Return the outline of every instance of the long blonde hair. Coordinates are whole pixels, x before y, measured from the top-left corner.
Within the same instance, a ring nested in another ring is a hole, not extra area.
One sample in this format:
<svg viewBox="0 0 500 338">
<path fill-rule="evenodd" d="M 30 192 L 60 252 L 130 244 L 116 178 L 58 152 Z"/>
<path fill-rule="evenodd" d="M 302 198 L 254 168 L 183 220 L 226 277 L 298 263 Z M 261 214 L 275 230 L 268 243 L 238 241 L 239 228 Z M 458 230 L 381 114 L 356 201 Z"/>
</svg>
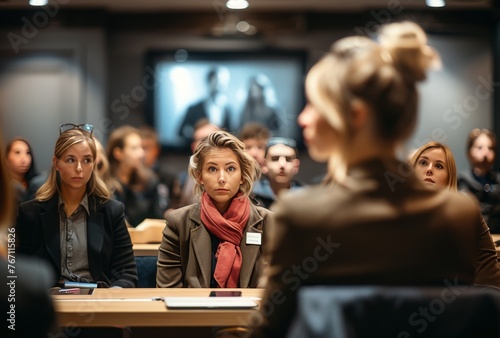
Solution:
<svg viewBox="0 0 500 338">
<path fill-rule="evenodd" d="M 121 186 L 118 180 L 111 176 L 109 161 L 105 150 L 103 145 L 98 139 L 94 137 L 94 139 L 96 146 L 96 171 L 99 175 L 99 176 L 108 188 L 111 194 L 116 191 L 121 192 Z M 100 160 L 100 162 L 97 161 Z"/>
<path fill-rule="evenodd" d="M 94 195 L 104 201 L 110 199 L 110 191 L 96 172 L 95 164 L 96 154 L 96 145 L 93 136 L 86 131 L 78 129 L 72 129 L 63 132 L 59 137 L 56 142 L 54 153 L 55 158 L 60 158 L 68 149 L 77 144 L 85 142 L 89 145 L 94 163 L 94 167 L 87 185 L 87 194 Z M 60 193 L 60 180 L 56 169 L 54 165 L 52 165 L 48 178 L 44 184 L 39 189 L 36 194 L 36 199 L 40 201 L 45 201 L 51 199 L 56 193 Z"/>
<path fill-rule="evenodd" d="M 338 134 L 337 152 L 329 160 L 329 175 L 335 181 L 341 181 L 345 177 L 347 168 L 344 160 L 352 149 L 349 147 L 352 131 L 353 102 L 362 101 L 373 112 L 376 134 L 383 142 L 396 144 L 402 142 L 410 136 L 416 125 L 418 102 L 417 82 L 424 80 L 428 69 L 439 64 L 439 55 L 427 44 L 425 32 L 416 24 L 407 22 L 384 25 L 380 35 L 380 44 L 363 37 L 349 37 L 341 39 L 332 45 L 330 53 L 312 67 L 306 78 L 306 92 L 309 100 L 318 112 L 324 116 Z"/>
</svg>

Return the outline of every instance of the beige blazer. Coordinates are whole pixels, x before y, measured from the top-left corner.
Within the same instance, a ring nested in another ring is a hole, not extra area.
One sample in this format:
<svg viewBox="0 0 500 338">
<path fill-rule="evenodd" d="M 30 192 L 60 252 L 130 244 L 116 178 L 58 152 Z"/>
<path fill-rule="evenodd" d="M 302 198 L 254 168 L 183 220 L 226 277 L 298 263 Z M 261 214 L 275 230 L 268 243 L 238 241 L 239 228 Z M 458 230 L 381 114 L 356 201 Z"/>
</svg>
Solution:
<svg viewBox="0 0 500 338">
<path fill-rule="evenodd" d="M 254 336 L 279 337 L 284 336 L 295 311 L 297 289 L 302 285 L 332 284 L 337 285 L 434 285 L 445 289 L 458 284 L 473 284 L 477 256 L 478 240 L 484 228 L 477 203 L 463 194 L 431 189 L 418 180 L 408 165 L 394 160 L 373 160 L 360 164 L 350 170 L 345 184 L 304 188 L 279 198 L 275 210 L 275 221 L 268 226 L 267 233 L 270 244 L 269 276 L 263 300 L 267 304 L 261 317 L 263 325 L 254 331 Z"/>
<path fill-rule="evenodd" d="M 210 287 L 210 283 L 212 271 L 212 247 L 210 234 L 202 223 L 200 216 L 200 202 L 170 211 L 166 216 L 166 226 L 163 232 L 163 237 L 159 249 L 157 269 L 157 287 L 179 287 L 206 288 Z M 266 225 L 272 212 L 266 209 L 251 204 L 250 215 L 240 246 L 243 259 L 240 274 L 239 287 L 248 288 L 263 287 L 262 274 L 265 265 L 262 256 L 263 245 L 254 244 L 247 244 L 247 233 L 259 233 L 263 244 Z"/>
</svg>

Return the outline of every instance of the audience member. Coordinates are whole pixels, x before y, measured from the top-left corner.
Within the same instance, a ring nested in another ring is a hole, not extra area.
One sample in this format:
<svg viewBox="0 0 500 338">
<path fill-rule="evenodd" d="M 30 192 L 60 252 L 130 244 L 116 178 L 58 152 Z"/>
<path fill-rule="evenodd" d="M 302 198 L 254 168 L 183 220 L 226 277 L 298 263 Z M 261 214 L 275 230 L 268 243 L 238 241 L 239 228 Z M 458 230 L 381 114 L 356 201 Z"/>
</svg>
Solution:
<svg viewBox="0 0 500 338">
<path fill-rule="evenodd" d="M 86 124 L 80 125 L 64 124 L 60 126 L 60 135 L 56 142 L 51 171 L 48 179 L 37 192 L 36 199 L 20 204 L 16 225 L 16 237 L 18 241 L 18 252 L 46 260 L 51 266 L 57 278 L 53 284 L 61 286 L 67 281 L 98 283 L 102 287 L 135 287 L 137 283 L 136 269 L 131 240 L 125 222 L 124 205 L 110 198 L 110 192 L 95 170 L 96 146 L 92 134 L 93 126 Z"/>
<path fill-rule="evenodd" d="M 429 142 L 416 150 L 411 159 L 410 163 L 414 169 L 417 177 L 430 186 L 440 189 L 448 189 L 453 191 L 457 191 L 457 172 L 454 157 L 451 151 L 446 145 L 436 142 Z M 479 231 L 478 244 L 478 257 L 476 260 L 475 276 L 474 281 L 476 285 L 488 285 L 500 287 L 500 267 L 498 260 L 494 243 L 490 235 L 490 231 L 481 215 L 481 227 Z"/>
<path fill-rule="evenodd" d="M 17 195 L 18 204 L 24 201 L 31 199 L 28 188 L 33 178 L 38 175 L 35 164 L 35 160 L 33 156 L 32 148 L 28 141 L 24 138 L 18 137 L 14 137 L 7 145 L 5 155 L 6 153 L 5 162 L 10 176 L 13 181 Z"/>
<path fill-rule="evenodd" d="M 216 67 L 209 70 L 206 77 L 208 93 L 207 97 L 189 107 L 179 128 L 179 135 L 192 142 L 193 138 L 194 128 L 197 122 L 202 119 L 208 119 L 209 122 L 223 129 L 230 130 L 231 117 L 231 113 L 225 92 L 229 83 L 230 78 L 230 74 L 228 69 L 224 67 Z"/>
<path fill-rule="evenodd" d="M 163 218 L 163 212 L 168 208 L 168 193 L 165 189 L 165 186 L 160 184 L 158 179 L 154 173 L 144 165 L 144 151 L 142 147 L 142 139 L 139 130 L 134 127 L 125 125 L 114 130 L 109 136 L 107 146 L 107 153 L 110 166 L 111 175 L 117 179 L 121 185 L 120 191 L 116 190 L 116 196 L 119 201 L 123 202 L 126 207 L 125 212 L 128 221 L 131 226 L 135 227 L 147 218 Z"/>
<path fill-rule="evenodd" d="M 149 168 L 156 172 L 158 172 L 160 166 L 159 162 L 159 158 L 161 154 L 161 146 L 159 142 L 157 134 L 153 127 L 147 126 L 140 126 L 139 130 L 142 140 L 142 146 L 145 154 L 144 159 L 144 164 Z"/>
<path fill-rule="evenodd" d="M 96 161 L 95 159 L 96 164 L 95 169 L 96 167 L 96 172 L 100 177 L 107 187 L 111 194 L 111 198 L 116 199 L 115 191 L 122 191 L 121 186 L 118 180 L 111 176 L 110 169 L 109 161 L 107 157 L 106 152 L 103 145 L 98 139 L 94 137 L 94 139 L 96 146 Z"/>
<path fill-rule="evenodd" d="M 243 126 L 249 122 L 258 122 L 267 125 L 273 134 L 277 135 L 281 135 L 281 132 L 285 126 L 285 118 L 283 110 L 276 97 L 275 91 L 269 78 L 264 74 L 258 74 L 251 77 L 249 82 L 249 86 L 246 103 L 241 114 L 240 125 Z"/>
<path fill-rule="evenodd" d="M 257 122 L 249 122 L 244 124 L 238 136 L 241 141 L 245 144 L 245 151 L 251 155 L 259 164 L 262 169 L 265 165 L 265 152 L 267 140 L 271 137 L 271 131 L 264 124 Z"/>
<path fill-rule="evenodd" d="M 161 152 L 161 145 L 159 140 L 158 135 L 155 129 L 149 126 L 143 126 L 139 128 L 142 139 L 142 144 L 145 154 L 145 159 L 144 164 L 150 169 L 157 175 L 161 189 L 165 190 L 165 194 L 167 195 L 167 199 L 170 199 L 170 192 L 172 188 L 175 177 L 172 173 L 168 172 L 165 168 L 161 166 L 160 160 Z"/>
<path fill-rule="evenodd" d="M 266 208 L 270 209 L 272 204 L 276 201 L 279 194 L 282 191 L 294 190 L 304 185 L 293 178 L 299 172 L 300 161 L 298 158 L 298 150 L 295 140 L 289 138 L 279 137 L 273 137 L 268 140 L 265 150 L 265 164 L 262 169 L 264 176 L 254 184 L 252 192 L 255 196 L 262 204 Z"/>
<path fill-rule="evenodd" d="M 0 244 L 0 269 L 5 277 L 0 287 L 1 298 L 0 303 L 4 319 L 2 324 L 1 337 L 32 338 L 39 338 L 46 337 L 51 334 L 58 335 L 56 317 L 53 304 L 49 294 L 49 289 L 52 283 L 53 276 L 49 266 L 44 262 L 37 259 L 28 259 L 16 253 L 15 248 L 16 229 L 11 226 L 14 219 L 16 204 L 15 192 L 10 183 L 11 177 L 5 162 L 0 160 L 0 230 L 2 234 L 2 240 Z M 0 159 L 6 158 L 9 150 L 4 153 L 2 136 L 0 132 Z M 14 272 L 7 273 L 12 266 L 16 267 Z M 11 261 L 13 256 L 16 262 Z M 11 278 L 6 276 L 16 276 Z M 12 295 L 12 290 L 16 291 Z"/>
<path fill-rule="evenodd" d="M 196 190 L 201 196 L 200 202 L 182 208 L 169 211 L 166 216 L 167 225 L 163 232 L 163 238 L 159 249 L 157 279 L 157 287 L 232 288 L 263 287 L 262 274 L 264 267 L 264 261 L 262 257 L 262 247 L 266 225 L 270 216 L 270 211 L 252 204 L 248 197 L 253 183 L 261 173 L 255 160 L 244 151 L 244 144 L 230 133 L 223 131 L 219 131 L 211 134 L 199 143 L 190 159 L 189 174 L 196 182 Z"/>
<path fill-rule="evenodd" d="M 500 233 L 500 174 L 493 167 L 496 155 L 496 138 L 493 132 L 487 129 L 481 129 L 475 128 L 469 134 L 467 145 L 467 155 L 471 167 L 469 171 L 460 173 L 458 180 L 458 189 L 468 193 L 475 197 L 480 203 L 481 212 L 492 233 Z"/>
<path fill-rule="evenodd" d="M 478 206 L 465 195 L 447 190 L 428 189 L 406 164 L 398 160 L 396 154 L 416 127 L 418 102 L 417 83 L 425 79 L 427 70 L 439 60 L 436 52 L 426 44 L 426 34 L 417 24 L 407 22 L 384 25 L 378 43 L 364 37 L 349 37 L 338 40 L 327 55 L 312 67 L 307 76 L 305 86 L 308 103 L 298 118 L 309 153 L 315 161 L 328 162 L 329 180 L 326 184 L 303 188 L 280 197 L 276 204 L 274 220 L 267 229 L 270 252 L 266 287 L 261 306 L 261 324 L 254 332 L 254 336 L 285 337 L 296 308 L 296 291 L 302 285 L 317 285 L 322 284 L 349 285 L 446 286 L 442 283 L 461 284 L 473 284 L 480 214 Z"/>
<path fill-rule="evenodd" d="M 177 175 L 173 183 L 172 194 L 170 209 L 174 209 L 191 204 L 197 203 L 198 201 L 195 191 L 196 181 L 188 174 L 188 170 L 184 170 Z M 200 142 L 206 137 L 212 133 L 221 129 L 217 126 L 209 122 L 208 119 L 201 119 L 196 123 L 193 135 L 193 140 L 191 144 L 191 149 L 193 153 Z"/>
</svg>

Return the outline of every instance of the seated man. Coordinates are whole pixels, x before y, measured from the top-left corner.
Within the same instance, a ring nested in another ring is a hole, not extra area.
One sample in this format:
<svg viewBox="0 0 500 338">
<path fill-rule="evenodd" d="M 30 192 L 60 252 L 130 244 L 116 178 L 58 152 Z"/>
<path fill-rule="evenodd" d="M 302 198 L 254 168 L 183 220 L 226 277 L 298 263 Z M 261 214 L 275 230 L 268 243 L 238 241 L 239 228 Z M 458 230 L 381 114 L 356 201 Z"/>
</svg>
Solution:
<svg viewBox="0 0 500 338">
<path fill-rule="evenodd" d="M 260 180 L 256 182 L 252 191 L 256 198 L 261 202 L 264 207 L 270 209 L 272 204 L 277 198 L 278 194 L 283 190 L 294 189 L 304 185 L 293 179 L 299 170 L 300 160 L 297 158 L 298 152 L 295 140 L 289 138 L 279 137 L 274 137 L 269 139 L 266 145 L 264 156 L 264 165 L 261 170 L 264 174 Z"/>
<path fill-rule="evenodd" d="M 158 184 L 157 188 L 161 203 L 165 209 L 170 202 L 170 196 L 173 185 L 173 182 L 175 178 L 175 173 L 172 173 L 165 164 L 161 162 L 162 152 L 162 148 L 158 134 L 154 128 L 145 124 L 139 128 L 142 139 L 142 145 L 144 152 L 144 163 L 151 171 L 155 173 L 158 179 Z"/>
<path fill-rule="evenodd" d="M 241 141 L 245 144 L 245 151 L 251 155 L 259 164 L 262 168 L 265 164 L 265 153 L 266 145 L 268 140 L 271 136 L 271 132 L 266 126 L 261 123 L 257 122 L 246 122 L 242 128 L 238 136 Z"/>
<path fill-rule="evenodd" d="M 153 127 L 146 125 L 142 125 L 139 129 L 142 139 L 142 145 L 145 155 L 144 160 L 144 164 L 154 172 L 158 177 L 161 183 L 166 184 L 170 190 L 175 175 L 171 172 L 168 169 L 161 161 L 162 155 L 162 148 L 157 131 Z"/>
</svg>

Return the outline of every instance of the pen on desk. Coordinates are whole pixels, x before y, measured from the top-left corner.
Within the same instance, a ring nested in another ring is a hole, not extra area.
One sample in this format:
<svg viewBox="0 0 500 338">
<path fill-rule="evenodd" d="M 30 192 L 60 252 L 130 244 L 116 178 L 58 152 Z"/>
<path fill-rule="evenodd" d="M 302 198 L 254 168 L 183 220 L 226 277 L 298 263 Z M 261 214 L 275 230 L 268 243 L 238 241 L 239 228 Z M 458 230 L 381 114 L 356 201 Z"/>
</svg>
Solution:
<svg viewBox="0 0 500 338">
<path fill-rule="evenodd" d="M 154 301 L 161 301 L 164 299 L 160 297 L 152 297 L 151 300 Z"/>
</svg>

